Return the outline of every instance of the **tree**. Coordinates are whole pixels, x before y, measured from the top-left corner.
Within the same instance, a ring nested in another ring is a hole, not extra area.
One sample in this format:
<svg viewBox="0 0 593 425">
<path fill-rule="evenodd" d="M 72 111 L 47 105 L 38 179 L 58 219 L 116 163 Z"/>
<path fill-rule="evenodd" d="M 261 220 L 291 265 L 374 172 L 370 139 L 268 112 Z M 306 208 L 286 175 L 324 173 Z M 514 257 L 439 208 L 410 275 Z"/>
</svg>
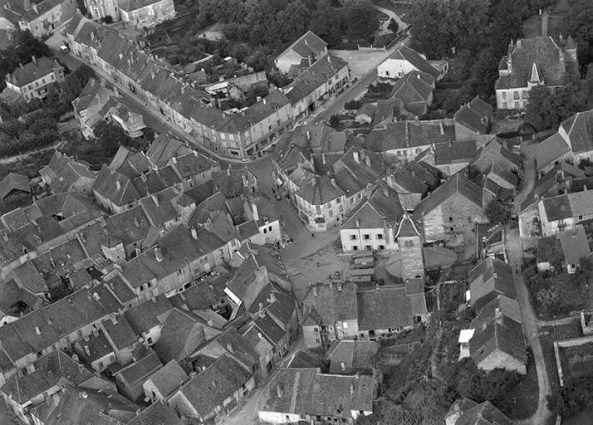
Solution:
<svg viewBox="0 0 593 425">
<path fill-rule="evenodd" d="M 498 368 L 487 372 L 477 368 L 473 362 L 468 359 L 463 364 L 459 374 L 459 379 L 457 383 L 457 391 L 461 397 L 466 397 L 480 403 L 488 400 L 499 409 L 507 412 L 511 410 L 513 406 L 507 405 L 506 397 L 509 391 L 517 385 L 521 379 L 517 372 Z"/>
<path fill-rule="evenodd" d="M 511 213 L 510 208 L 499 199 L 493 199 L 488 205 L 485 211 L 487 217 L 492 224 L 504 224 L 508 223 L 511 217 Z"/>
<path fill-rule="evenodd" d="M 593 2 L 586 0 L 574 0 L 568 10 L 564 15 L 563 23 L 566 32 L 576 40 L 578 44 L 578 49 L 579 63 L 584 66 L 593 61 Z"/>
<path fill-rule="evenodd" d="M 340 127 L 340 123 L 341 121 L 339 116 L 337 115 L 332 115 L 330 118 L 329 124 L 332 128 L 337 129 Z"/>
<path fill-rule="evenodd" d="M 587 109 L 587 97 L 585 91 L 580 88 L 578 82 L 570 82 L 566 87 L 560 88 L 553 92 L 544 86 L 540 86 L 532 88 L 529 93 L 529 102 L 526 107 L 525 121 L 530 123 L 539 131 L 558 127 L 560 123 L 576 113 Z"/>
<path fill-rule="evenodd" d="M 583 410 L 591 400 L 591 394 L 577 383 L 573 381 L 569 381 L 562 387 L 553 394 L 548 396 L 547 403 L 550 409 L 558 413 L 564 418 L 570 418 Z"/>
<path fill-rule="evenodd" d="M 346 32 L 347 36 L 350 41 L 360 41 L 367 40 L 373 37 L 376 31 L 381 27 L 377 15 L 377 11 L 371 2 L 367 0 L 361 0 L 363 1 L 351 2 L 344 9 L 344 24 L 346 28 Z"/>
<path fill-rule="evenodd" d="M 397 34 L 399 30 L 399 25 L 397 22 L 394 18 L 391 18 L 388 25 L 388 30 L 389 30 L 395 34 Z"/>
<path fill-rule="evenodd" d="M 129 144 L 131 140 L 118 125 L 101 120 L 94 128 L 93 130 L 98 142 L 104 147 L 106 156 L 114 156 L 120 146 L 125 146 Z"/>
</svg>

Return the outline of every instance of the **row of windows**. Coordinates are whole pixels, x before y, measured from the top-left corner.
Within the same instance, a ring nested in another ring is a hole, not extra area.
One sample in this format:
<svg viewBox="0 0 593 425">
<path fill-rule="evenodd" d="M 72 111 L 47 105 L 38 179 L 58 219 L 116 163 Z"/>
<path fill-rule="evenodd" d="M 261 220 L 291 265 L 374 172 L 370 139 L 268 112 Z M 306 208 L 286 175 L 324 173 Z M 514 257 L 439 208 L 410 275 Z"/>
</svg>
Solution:
<svg viewBox="0 0 593 425">
<path fill-rule="evenodd" d="M 367 251 L 372 251 L 373 249 L 374 248 L 370 245 L 365 245 L 364 250 Z M 386 249 L 384 245 L 379 245 L 377 249 L 381 251 Z M 356 246 L 352 246 L 352 250 L 354 251 L 358 251 L 360 247 Z"/>
<path fill-rule="evenodd" d="M 372 236 L 371 234 L 363 234 L 362 237 L 363 240 L 370 240 Z M 375 235 L 375 239 L 379 240 L 383 240 L 383 234 L 380 233 Z M 350 240 L 358 240 L 358 235 L 354 234 L 355 235 L 350 235 Z"/>
</svg>

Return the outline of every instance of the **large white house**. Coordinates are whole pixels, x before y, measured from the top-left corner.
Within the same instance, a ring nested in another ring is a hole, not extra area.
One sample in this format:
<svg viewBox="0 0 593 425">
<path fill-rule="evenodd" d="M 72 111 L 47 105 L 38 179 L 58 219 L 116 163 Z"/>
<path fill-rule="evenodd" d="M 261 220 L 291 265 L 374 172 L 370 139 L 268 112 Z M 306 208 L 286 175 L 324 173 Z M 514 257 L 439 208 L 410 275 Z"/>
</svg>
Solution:
<svg viewBox="0 0 593 425">
<path fill-rule="evenodd" d="M 425 57 L 409 47 L 403 45 L 393 53 L 383 62 L 378 66 L 377 70 L 379 78 L 389 80 L 398 79 L 413 71 L 423 72 L 431 75 L 437 81 L 442 80 L 448 71 L 448 63 L 445 61 L 428 61 Z"/>
</svg>

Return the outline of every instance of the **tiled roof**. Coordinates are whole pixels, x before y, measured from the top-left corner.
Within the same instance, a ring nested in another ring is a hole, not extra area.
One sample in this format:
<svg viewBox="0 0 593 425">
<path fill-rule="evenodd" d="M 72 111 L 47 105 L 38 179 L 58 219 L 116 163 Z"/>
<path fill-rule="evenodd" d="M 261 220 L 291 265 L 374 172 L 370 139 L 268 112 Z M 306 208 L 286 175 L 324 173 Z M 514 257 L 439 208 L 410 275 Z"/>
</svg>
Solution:
<svg viewBox="0 0 593 425">
<path fill-rule="evenodd" d="M 134 332 L 134 331 L 124 315 L 119 315 L 114 319 L 106 320 L 102 322 L 101 326 L 104 328 L 106 336 L 113 344 L 114 348 L 121 350 L 131 346 L 138 342 L 138 338 Z"/>
<path fill-rule="evenodd" d="M 92 189 L 102 196 L 103 196 L 118 206 L 122 206 L 133 203 L 139 199 L 140 195 L 129 178 L 103 165 L 103 166 L 98 175 Z"/>
<path fill-rule="evenodd" d="M 510 59 L 507 55 L 502 59 L 501 64 L 509 59 L 511 64 L 511 73 L 507 76 L 500 76 L 495 84 L 496 89 L 503 89 L 527 87 L 534 63 L 543 75 L 545 85 L 551 86 L 564 84 L 566 76 L 566 67 L 565 62 L 561 58 L 564 52 L 562 50 L 550 36 L 520 39 L 515 44 L 511 43 L 509 46 L 509 53 Z"/>
<path fill-rule="evenodd" d="M 296 193 L 296 195 L 312 205 L 322 205 L 335 199 L 345 195 L 344 191 L 334 183 L 332 183 L 332 179 L 327 176 L 316 176 L 310 183 L 300 188 Z"/>
<path fill-rule="evenodd" d="M 437 143 L 435 146 L 435 161 L 436 165 L 452 164 L 460 162 L 468 162 L 474 158 L 477 152 L 476 140 L 470 140 L 468 141 L 461 141 L 445 143 Z"/>
<path fill-rule="evenodd" d="M 499 318 L 487 324 L 485 328 L 474 334 L 470 341 L 470 353 L 477 366 L 490 355 L 497 352 L 501 352 L 513 357 L 523 363 L 527 362 L 526 346 L 521 323 L 515 321 L 503 315 Z M 504 363 L 500 363 L 500 367 L 504 367 Z"/>
<path fill-rule="evenodd" d="M 476 267 L 469 271 L 468 280 L 470 282 L 471 304 L 484 305 L 499 294 L 504 295 L 510 298 L 515 299 L 516 293 L 514 278 L 512 272 L 512 266 L 500 260 L 489 257 L 481 262 Z"/>
<path fill-rule="evenodd" d="M 136 384 L 143 384 L 148 378 L 152 374 L 162 367 L 162 364 L 155 352 L 149 348 L 145 348 L 142 357 L 133 363 L 118 371 L 115 375 L 120 375 L 130 386 L 134 386 Z"/>
<path fill-rule="evenodd" d="M 574 115 L 562 123 L 561 126 L 566 132 L 568 136 L 568 140 L 571 146 L 571 149 L 574 154 L 584 153 L 593 151 L 593 110 L 588 110 L 590 111 L 579 112 Z"/>
<path fill-rule="evenodd" d="M 452 176 L 444 183 L 426 197 L 416 208 L 414 212 L 414 218 L 420 220 L 424 214 L 428 214 L 443 203 L 449 200 L 456 195 L 462 196 L 480 208 L 482 207 L 482 191 L 480 187 L 470 181 L 460 172 Z"/>
<path fill-rule="evenodd" d="M 164 323 L 167 316 L 173 308 L 173 307 L 167 298 L 163 295 L 160 295 L 152 299 L 144 302 L 126 311 L 125 315 L 128 321 L 136 333 L 140 335 L 144 332 L 148 332 L 152 328 Z"/>
<path fill-rule="evenodd" d="M 388 60 L 391 59 L 407 61 L 418 70 L 422 72 L 427 73 L 431 75 L 436 78 L 439 76 L 439 71 L 430 64 L 430 63 L 414 50 L 402 44 L 402 46 L 397 50 L 389 56 Z"/>
<path fill-rule="evenodd" d="M 358 321 L 358 330 L 376 330 L 402 328 L 413 324 L 412 310 L 410 300 L 403 287 L 385 286 L 384 287 L 368 288 L 359 288 L 357 295 Z"/>
<path fill-rule="evenodd" d="M 29 193 L 31 192 L 29 185 L 29 180 L 26 176 L 19 174 L 11 172 L 3 178 L 0 182 L 0 199 L 4 199 L 8 194 L 14 190 Z"/>
<path fill-rule="evenodd" d="M 23 376 L 13 375 L 4 385 L 0 390 L 5 394 L 10 395 L 11 398 L 20 404 L 24 404 L 46 391 L 57 385 L 64 385 L 67 383 L 71 385 L 77 385 L 85 381 L 93 376 L 88 370 L 61 351 L 55 351 L 38 360 L 35 364 L 35 371 Z"/>
<path fill-rule="evenodd" d="M 325 367 L 324 363 L 319 359 L 308 354 L 300 350 L 293 354 L 285 368 L 300 369 L 318 369 L 323 370 Z"/>
<path fill-rule="evenodd" d="M 512 425 L 513 421 L 508 418 L 488 401 L 487 401 L 465 410 L 454 425 Z"/>
<path fill-rule="evenodd" d="M 403 77 L 395 82 L 393 89 L 389 97 L 391 99 L 400 99 L 403 103 L 405 108 L 410 112 L 418 116 L 425 114 L 429 99 L 434 89 L 434 76 L 423 72 L 413 71 L 408 73 Z"/>
<path fill-rule="evenodd" d="M 360 205 L 344 223 L 341 228 L 344 229 L 350 229 L 359 227 L 364 229 L 375 228 L 383 228 L 387 225 L 392 227 L 399 222 L 404 212 L 398 196 L 396 192 L 388 187 L 385 183 L 382 183 L 372 194 L 367 200 Z"/>
<path fill-rule="evenodd" d="M 167 363 L 161 368 L 155 372 L 148 378 L 154 385 L 163 397 L 167 397 L 175 390 L 185 383 L 189 378 L 189 377 L 176 360 L 172 360 Z"/>
<path fill-rule="evenodd" d="M 205 417 L 215 410 L 216 407 L 222 406 L 223 402 L 248 382 L 252 374 L 231 357 L 225 354 L 223 355 L 179 390 L 181 392 L 201 417 Z"/>
<path fill-rule="evenodd" d="M 583 226 L 577 226 L 573 229 L 560 232 L 557 236 L 560 241 L 564 257 L 567 264 L 579 265 L 581 258 L 587 257 L 591 252 Z"/>
<path fill-rule="evenodd" d="M 478 96 L 470 102 L 464 105 L 455 113 L 454 118 L 455 122 L 464 126 L 479 134 L 486 134 L 493 116 L 493 107 L 483 101 Z"/>
<path fill-rule="evenodd" d="M 12 74 L 7 75 L 6 79 L 18 87 L 22 87 L 43 77 L 53 72 L 53 69 L 57 62 L 51 58 L 45 57 L 41 57 L 35 60 L 15 69 Z"/>
<path fill-rule="evenodd" d="M 183 156 L 191 153 L 190 149 L 181 141 L 166 134 L 162 134 L 157 136 L 150 145 L 146 155 L 153 164 L 159 168 L 165 166 L 173 158 Z"/>
<path fill-rule="evenodd" d="M 521 313 L 519 305 L 517 301 L 504 295 L 498 295 L 498 296 L 485 305 L 480 311 L 478 316 L 472 321 L 471 326 L 472 329 L 480 330 L 485 328 L 490 323 L 494 321 L 498 318 L 498 315 L 503 315 L 513 320 L 513 321 L 521 323 L 522 321 Z"/>
<path fill-rule="evenodd" d="M 184 425 L 184 422 L 178 417 L 173 409 L 161 403 L 154 403 L 138 414 L 135 418 L 130 421 L 127 425 Z"/>
<path fill-rule="evenodd" d="M 308 58 L 312 56 L 318 57 L 323 50 L 327 47 L 327 43 L 325 42 L 315 34 L 309 30 L 302 36 L 297 40 L 282 53 L 279 56 L 279 58 L 291 50 L 295 52 L 299 55 L 304 58 Z"/>
<path fill-rule="evenodd" d="M 541 169 L 554 162 L 566 154 L 570 152 L 570 146 L 559 133 L 555 133 L 541 142 L 536 147 L 536 164 L 538 169 Z"/>
<path fill-rule="evenodd" d="M 275 412 L 283 414 L 289 414 L 319 416 L 341 417 L 345 419 L 351 419 L 352 411 L 360 411 L 373 412 L 373 400 L 376 393 L 376 381 L 374 377 L 368 376 L 346 376 L 321 374 L 315 369 L 281 369 L 270 383 L 268 396 L 265 406 L 259 411 Z"/>
<path fill-rule="evenodd" d="M 188 311 L 184 311 L 174 308 L 168 316 L 163 325 L 160 338 L 153 348 L 159 357 L 164 362 L 169 362 L 173 360 L 181 361 L 185 359 L 198 347 L 206 341 L 206 336 L 204 330 L 204 325 Z"/>
<path fill-rule="evenodd" d="M 455 135 L 454 126 L 441 120 L 436 121 L 400 121 L 386 124 L 386 126 L 374 129 L 369 133 L 363 145 L 368 149 L 375 152 L 384 152 L 396 149 L 404 149 L 428 146 L 434 143 L 447 142 L 455 140 Z"/>
<path fill-rule="evenodd" d="M 358 316 L 356 291 L 358 286 L 353 283 L 347 282 L 342 285 L 341 291 L 336 286 L 320 285 L 316 285 L 316 288 L 310 288 L 303 301 L 303 319 L 311 311 L 315 311 L 320 318 L 323 324 L 333 326 L 334 322 L 339 321 L 356 320 Z"/>
<path fill-rule="evenodd" d="M 370 372 L 374 361 L 375 356 L 380 347 L 376 342 L 370 341 L 361 341 L 339 340 L 332 343 L 326 355 L 327 359 L 331 361 L 329 372 L 333 374 L 347 374 L 359 372 Z M 344 369 L 341 368 L 343 363 Z"/>
</svg>

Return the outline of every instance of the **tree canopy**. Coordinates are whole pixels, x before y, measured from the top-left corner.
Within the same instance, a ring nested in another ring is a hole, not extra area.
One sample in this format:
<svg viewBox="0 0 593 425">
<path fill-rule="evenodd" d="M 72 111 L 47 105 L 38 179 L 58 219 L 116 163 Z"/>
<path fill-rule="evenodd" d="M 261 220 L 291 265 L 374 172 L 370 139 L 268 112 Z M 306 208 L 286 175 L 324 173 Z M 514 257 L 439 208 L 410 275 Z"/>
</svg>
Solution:
<svg viewBox="0 0 593 425">
<path fill-rule="evenodd" d="M 565 87 L 551 91 L 547 88 L 542 86 L 535 87 L 529 91 L 529 102 L 526 107 L 525 121 L 530 123 L 539 131 L 558 127 L 560 123 L 576 113 L 587 109 L 587 98 L 586 91 L 581 89 L 578 82 L 571 82 Z"/>
<path fill-rule="evenodd" d="M 578 44 L 578 49 L 579 63 L 584 66 L 593 61 L 593 3 L 589 0 L 569 0 L 570 7 L 564 16 L 563 24 L 564 30 L 576 40 Z"/>
</svg>

